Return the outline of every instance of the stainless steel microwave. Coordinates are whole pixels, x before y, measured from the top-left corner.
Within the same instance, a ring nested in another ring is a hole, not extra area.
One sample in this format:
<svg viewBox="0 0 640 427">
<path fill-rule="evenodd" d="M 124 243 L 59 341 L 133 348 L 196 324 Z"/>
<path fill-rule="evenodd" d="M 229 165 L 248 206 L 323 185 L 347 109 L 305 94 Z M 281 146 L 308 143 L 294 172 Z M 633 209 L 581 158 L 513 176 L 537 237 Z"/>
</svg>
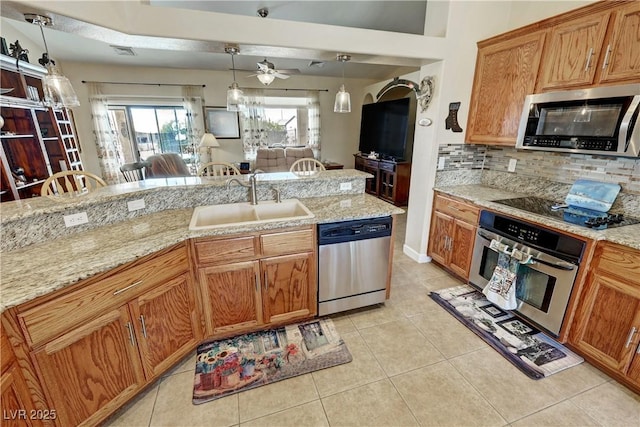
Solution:
<svg viewBox="0 0 640 427">
<path fill-rule="evenodd" d="M 515 147 L 521 149 L 631 157 L 638 157 L 640 153 L 640 124 L 638 118 L 640 107 L 640 84 L 622 85 L 535 94 L 526 96 Z"/>
</svg>

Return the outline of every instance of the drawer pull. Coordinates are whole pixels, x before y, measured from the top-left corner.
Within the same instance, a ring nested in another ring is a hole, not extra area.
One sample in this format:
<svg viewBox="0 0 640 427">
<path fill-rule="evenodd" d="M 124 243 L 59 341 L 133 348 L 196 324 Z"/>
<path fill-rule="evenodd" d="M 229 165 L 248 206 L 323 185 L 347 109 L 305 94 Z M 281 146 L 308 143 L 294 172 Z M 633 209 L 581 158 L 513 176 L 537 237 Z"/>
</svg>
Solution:
<svg viewBox="0 0 640 427">
<path fill-rule="evenodd" d="M 448 208 L 455 211 L 462 211 L 454 206 L 449 205 Z"/>
<path fill-rule="evenodd" d="M 134 345 L 135 347 L 135 341 L 133 329 L 131 322 L 127 322 L 126 326 L 128 330 L 129 334 L 130 341 L 133 347 Z"/>
<path fill-rule="evenodd" d="M 607 47 L 605 56 L 602 67 L 603 70 L 608 66 L 609 62 L 609 58 L 611 51 L 611 47 L 610 43 Z"/>
<path fill-rule="evenodd" d="M 593 54 L 594 49 L 592 48 L 590 48 L 587 54 L 586 63 L 584 71 L 587 72 L 590 67 L 591 61 Z"/>
<path fill-rule="evenodd" d="M 113 294 L 115 296 L 126 291 L 143 283 L 143 281 L 138 281 L 124 288 L 116 290 Z"/>
<path fill-rule="evenodd" d="M 147 334 L 146 327 L 143 315 L 140 315 L 140 319 L 142 328 L 142 331 L 144 338 L 147 338 Z"/>
<path fill-rule="evenodd" d="M 632 327 L 630 331 L 627 339 L 625 344 L 625 348 L 628 348 L 631 343 L 636 332 L 636 328 L 634 327 Z"/>
</svg>

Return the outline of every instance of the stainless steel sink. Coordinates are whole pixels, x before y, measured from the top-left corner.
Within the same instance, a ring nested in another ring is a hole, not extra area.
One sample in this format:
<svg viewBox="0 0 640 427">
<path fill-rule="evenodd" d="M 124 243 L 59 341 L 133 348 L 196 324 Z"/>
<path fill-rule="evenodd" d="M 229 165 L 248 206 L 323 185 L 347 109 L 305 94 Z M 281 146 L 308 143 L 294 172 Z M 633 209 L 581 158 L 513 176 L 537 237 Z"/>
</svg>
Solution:
<svg viewBox="0 0 640 427">
<path fill-rule="evenodd" d="M 256 205 L 252 205 L 248 202 L 205 206 L 196 207 L 192 216 L 189 228 L 191 230 L 201 230 L 239 225 L 258 224 L 268 222 L 310 218 L 314 217 L 313 213 L 301 202 L 297 199 L 288 199 L 278 203 L 271 201 L 260 202 Z"/>
</svg>

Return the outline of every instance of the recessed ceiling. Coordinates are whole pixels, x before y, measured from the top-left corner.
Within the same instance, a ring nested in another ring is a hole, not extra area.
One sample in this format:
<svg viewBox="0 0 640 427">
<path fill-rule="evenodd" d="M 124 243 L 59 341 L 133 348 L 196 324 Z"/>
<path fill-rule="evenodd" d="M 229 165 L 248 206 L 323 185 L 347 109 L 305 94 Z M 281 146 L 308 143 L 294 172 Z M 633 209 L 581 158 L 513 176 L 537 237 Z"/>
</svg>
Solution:
<svg viewBox="0 0 640 427">
<path fill-rule="evenodd" d="M 46 11 L 36 11 L 53 18 L 54 26 L 44 30 L 51 57 L 63 63 L 67 61 L 122 65 L 229 71 L 231 67 L 230 56 L 224 52 L 224 42 L 176 39 L 125 34 L 117 31 Z M 263 19 L 283 19 L 367 28 L 383 29 L 388 32 L 401 27 L 403 33 L 410 29 L 421 32 L 424 25 L 426 1 L 277 1 L 273 2 L 235 1 L 191 1 L 149 0 L 154 7 L 206 8 L 212 12 L 256 15 L 260 7 L 269 7 L 269 16 Z M 257 45 L 240 45 L 241 54 L 235 57 L 236 69 L 247 70 L 238 74 L 239 82 L 257 69 L 256 63 L 267 57 L 279 69 L 299 69 L 301 75 L 334 77 L 342 77 L 343 67 L 335 59 L 336 52 L 264 46 Z M 376 58 L 375 64 L 364 56 L 355 55 L 344 70 L 346 78 L 361 78 L 383 80 L 415 71 L 429 61 L 404 58 Z M 24 12 L 35 12 L 26 4 L 2 0 L 2 25 L 10 25 L 39 46 L 43 45 L 39 27 L 24 21 Z M 136 55 L 122 55 L 114 49 L 114 45 L 120 48 L 131 48 Z M 37 63 L 37 54 L 30 54 L 30 62 Z M 318 66 L 313 63 L 321 62 L 324 66 Z"/>
</svg>

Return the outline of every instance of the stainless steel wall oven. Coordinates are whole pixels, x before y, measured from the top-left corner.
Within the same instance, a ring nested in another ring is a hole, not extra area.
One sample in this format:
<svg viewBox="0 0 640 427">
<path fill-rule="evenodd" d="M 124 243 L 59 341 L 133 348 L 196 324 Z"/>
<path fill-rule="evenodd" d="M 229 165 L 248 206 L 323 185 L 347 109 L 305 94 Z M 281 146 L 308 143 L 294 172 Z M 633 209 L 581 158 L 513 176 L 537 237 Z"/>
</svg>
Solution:
<svg viewBox="0 0 640 427">
<path fill-rule="evenodd" d="M 534 224 L 513 219 L 488 211 L 482 211 L 474 247 L 469 283 L 482 290 L 491 278 L 498 261 L 498 252 L 490 248 L 491 241 L 495 239 L 508 247 L 532 255 L 533 264 L 521 265 L 518 269 L 516 283 L 518 306 L 513 312 L 521 316 L 547 332 L 557 337 L 560 331 L 585 247 L 585 241 L 556 232 Z"/>
</svg>

